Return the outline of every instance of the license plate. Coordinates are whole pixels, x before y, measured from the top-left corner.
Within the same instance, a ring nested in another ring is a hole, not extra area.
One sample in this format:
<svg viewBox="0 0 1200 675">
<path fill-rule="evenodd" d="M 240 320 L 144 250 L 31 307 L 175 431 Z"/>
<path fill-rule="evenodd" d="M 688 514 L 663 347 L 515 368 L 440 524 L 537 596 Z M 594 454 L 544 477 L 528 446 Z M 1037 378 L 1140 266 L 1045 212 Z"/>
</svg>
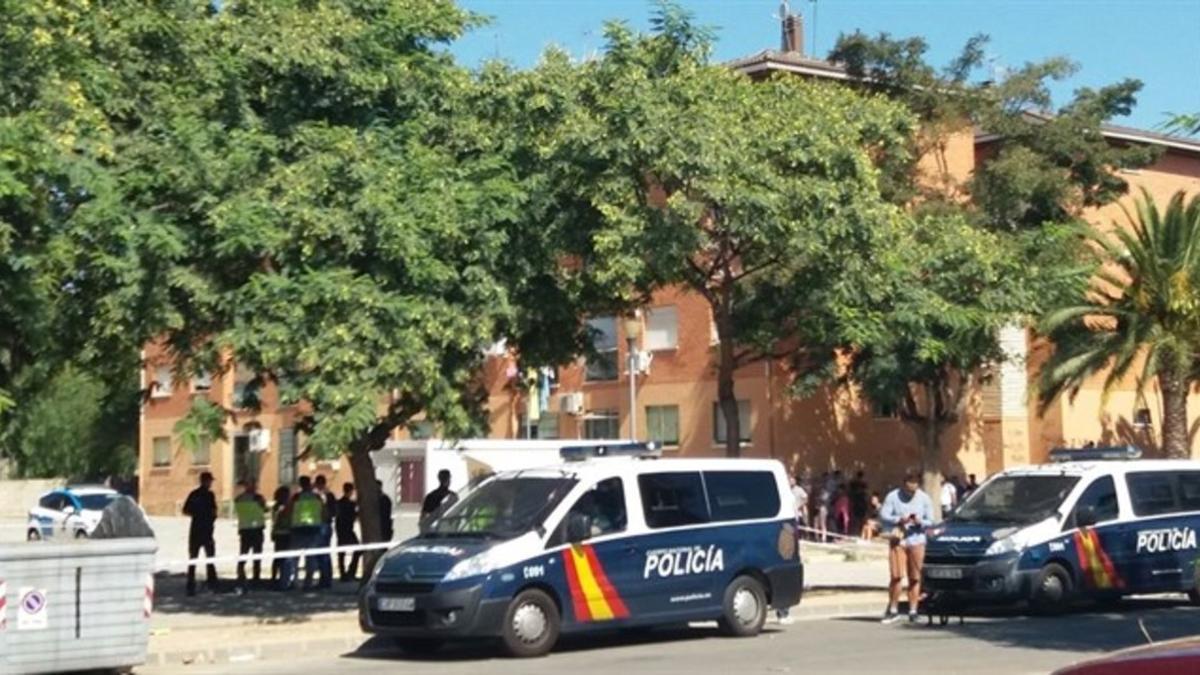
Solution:
<svg viewBox="0 0 1200 675">
<path fill-rule="evenodd" d="M 925 570 L 925 575 L 932 579 L 963 579 L 963 569 L 958 567 L 930 567 Z"/>
<path fill-rule="evenodd" d="M 410 612 L 415 611 L 415 598 L 409 597 L 383 597 L 378 599 L 378 607 L 380 611 L 401 612 Z"/>
</svg>

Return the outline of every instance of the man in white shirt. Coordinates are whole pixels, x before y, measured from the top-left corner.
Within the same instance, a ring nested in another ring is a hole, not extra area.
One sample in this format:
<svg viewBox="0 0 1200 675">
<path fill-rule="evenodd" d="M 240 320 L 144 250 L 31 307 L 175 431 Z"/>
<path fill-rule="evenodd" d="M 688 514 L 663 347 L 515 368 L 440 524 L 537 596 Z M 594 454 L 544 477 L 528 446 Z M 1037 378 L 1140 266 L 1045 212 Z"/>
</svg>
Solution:
<svg viewBox="0 0 1200 675">
<path fill-rule="evenodd" d="M 943 481 L 940 493 L 940 499 L 942 515 L 944 517 L 950 513 L 957 503 L 957 489 L 952 478 L 948 478 Z"/>
</svg>

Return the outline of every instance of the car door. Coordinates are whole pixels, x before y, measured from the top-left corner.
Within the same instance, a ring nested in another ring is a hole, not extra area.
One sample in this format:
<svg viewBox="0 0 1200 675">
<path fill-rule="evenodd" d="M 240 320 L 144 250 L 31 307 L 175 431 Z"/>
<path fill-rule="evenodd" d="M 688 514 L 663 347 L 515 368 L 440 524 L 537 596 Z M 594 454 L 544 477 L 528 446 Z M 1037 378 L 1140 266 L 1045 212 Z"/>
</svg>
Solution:
<svg viewBox="0 0 1200 675">
<path fill-rule="evenodd" d="M 573 623 L 585 624 L 624 620 L 631 616 L 631 604 L 639 586 L 639 550 L 627 531 L 629 526 L 627 494 L 623 478 L 615 476 L 598 481 L 577 499 L 559 525 L 549 543 L 551 547 L 564 546 L 560 552 L 569 598 L 569 609 L 563 618 Z M 586 522 L 587 533 L 571 542 L 570 522 Z"/>
<path fill-rule="evenodd" d="M 1121 521 L 1116 485 L 1112 476 L 1107 475 L 1096 478 L 1084 489 L 1064 524 L 1064 530 L 1071 533 L 1078 562 L 1076 587 L 1085 592 L 1105 592 L 1126 591 L 1133 580 L 1128 578 L 1130 567 L 1130 552 L 1127 542 L 1131 525 L 1128 521 Z M 1094 518 L 1094 523 L 1080 525 L 1080 512 L 1090 511 Z"/>
<path fill-rule="evenodd" d="M 1160 471 L 1128 472 L 1126 480 L 1135 519 L 1127 538 L 1127 546 L 1131 552 L 1133 573 L 1137 581 L 1137 592 L 1151 592 L 1181 590 L 1185 587 L 1185 567 L 1189 572 L 1191 565 L 1184 565 L 1183 558 L 1195 554 L 1194 532 L 1190 543 L 1187 536 L 1179 537 L 1176 533 L 1185 534 L 1184 521 L 1179 504 L 1175 473 Z"/>
<path fill-rule="evenodd" d="M 643 590 L 637 605 L 646 615 L 672 619 L 704 614 L 720 604 L 713 555 L 717 549 L 712 523 L 702 477 L 699 471 L 689 472 L 657 472 L 640 474 L 637 479 L 642 511 L 648 532 L 642 539 L 639 575 Z"/>
</svg>

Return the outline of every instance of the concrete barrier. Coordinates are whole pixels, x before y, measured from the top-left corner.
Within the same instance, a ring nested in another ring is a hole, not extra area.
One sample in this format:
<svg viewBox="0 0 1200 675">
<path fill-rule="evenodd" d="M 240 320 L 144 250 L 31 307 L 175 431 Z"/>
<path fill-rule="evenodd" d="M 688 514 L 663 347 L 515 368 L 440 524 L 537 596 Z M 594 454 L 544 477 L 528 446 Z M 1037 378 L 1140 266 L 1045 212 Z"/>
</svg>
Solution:
<svg viewBox="0 0 1200 675">
<path fill-rule="evenodd" d="M 30 509 L 43 493 L 64 485 L 65 481 L 61 479 L 34 479 L 32 480 L 8 480 L 0 481 L 0 519 L 17 519 L 26 517 Z"/>
<path fill-rule="evenodd" d="M 0 546 L 0 675 L 28 674 L 101 669 L 125 669 L 142 664 L 146 659 L 153 592 L 153 570 L 156 541 L 151 538 L 138 538 Z"/>
</svg>

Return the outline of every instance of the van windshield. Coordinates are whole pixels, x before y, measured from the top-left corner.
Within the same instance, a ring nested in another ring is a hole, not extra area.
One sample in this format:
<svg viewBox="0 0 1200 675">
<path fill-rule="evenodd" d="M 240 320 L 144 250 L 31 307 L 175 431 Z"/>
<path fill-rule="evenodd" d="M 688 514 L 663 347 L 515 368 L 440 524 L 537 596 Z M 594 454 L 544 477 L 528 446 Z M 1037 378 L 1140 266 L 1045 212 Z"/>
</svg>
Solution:
<svg viewBox="0 0 1200 675">
<path fill-rule="evenodd" d="M 971 522 L 1024 525 L 1039 522 L 1055 514 L 1079 479 L 1077 476 L 1047 475 L 1015 475 L 1000 477 L 990 481 L 969 497 L 952 515 L 950 522 Z"/>
<path fill-rule="evenodd" d="M 423 535 L 429 537 L 474 536 L 505 539 L 514 538 L 541 526 L 550 513 L 575 485 L 577 480 L 570 477 L 531 477 L 517 475 L 513 477 L 499 477 L 485 483 L 448 508 L 431 522 Z"/>
</svg>

